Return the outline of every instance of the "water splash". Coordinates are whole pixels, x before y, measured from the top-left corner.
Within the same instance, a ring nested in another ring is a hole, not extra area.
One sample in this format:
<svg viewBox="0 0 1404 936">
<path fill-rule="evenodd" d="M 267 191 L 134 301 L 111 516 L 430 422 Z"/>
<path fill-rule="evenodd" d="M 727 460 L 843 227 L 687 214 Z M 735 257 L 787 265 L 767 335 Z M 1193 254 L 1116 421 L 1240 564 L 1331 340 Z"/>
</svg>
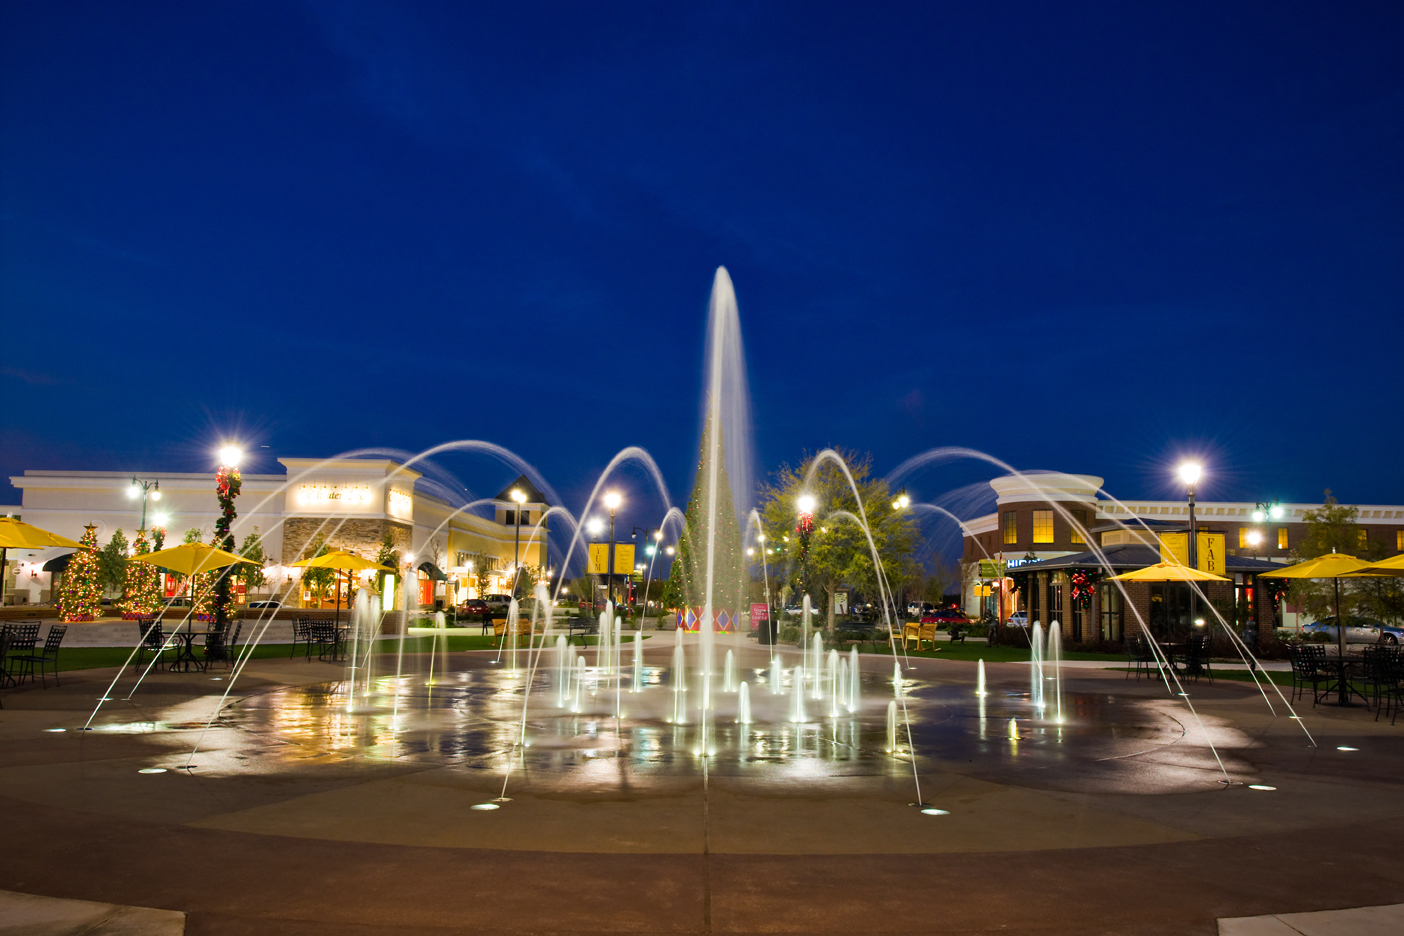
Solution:
<svg viewBox="0 0 1404 936">
<path fill-rule="evenodd" d="M 633 638 L 633 667 L 631 693 L 641 693 L 644 687 L 643 680 L 643 665 L 642 642 L 643 638 L 642 631 L 635 631 Z"/>
<path fill-rule="evenodd" d="M 738 723 L 742 725 L 749 725 L 751 722 L 751 708 L 750 704 L 748 683 L 744 680 L 740 682 L 738 690 Z"/>
<path fill-rule="evenodd" d="M 859 660 L 857 647 L 853 645 L 850 649 L 849 666 L 849 675 L 850 683 L 847 698 L 847 704 L 850 714 L 859 711 L 861 707 L 861 674 L 859 666 Z"/>
<path fill-rule="evenodd" d="M 812 676 L 813 680 L 812 699 L 821 700 L 824 696 L 821 675 L 821 669 L 823 658 L 823 646 L 822 635 L 817 632 L 813 635 L 812 644 Z"/>
<path fill-rule="evenodd" d="M 804 699 L 804 683 L 802 669 L 798 668 L 792 670 L 791 683 L 791 695 L 790 720 L 796 724 L 802 724 L 806 722 L 807 718 Z"/>
<path fill-rule="evenodd" d="M 894 661 L 893 675 L 892 679 L 894 695 L 895 699 L 899 701 L 904 698 L 904 683 L 900 661 Z"/>
<path fill-rule="evenodd" d="M 1045 645 L 1042 624 L 1036 620 L 1031 627 L 1031 645 L 1030 678 L 1031 702 L 1037 712 L 1042 713 L 1045 708 L 1044 693 L 1044 678 L 1043 655 Z"/>
<path fill-rule="evenodd" d="M 736 691 L 736 666 L 734 652 L 728 648 L 724 661 L 723 691 L 728 693 Z"/>
<path fill-rule="evenodd" d="M 779 656 L 772 656 L 770 663 L 769 681 L 772 695 L 779 695 L 783 693 L 783 672 L 781 660 Z"/>
<path fill-rule="evenodd" d="M 897 730 L 898 726 L 897 713 L 897 702 L 893 700 L 888 702 L 886 718 L 886 753 L 895 753 L 897 749 Z"/>
<path fill-rule="evenodd" d="M 1057 724 L 1062 724 L 1064 719 L 1063 712 L 1063 697 L 1061 677 L 1061 630 L 1058 620 L 1053 620 L 1050 625 L 1047 641 L 1048 645 L 1047 657 L 1051 669 L 1054 694 L 1054 719 Z"/>
<path fill-rule="evenodd" d="M 976 696 L 983 699 L 987 695 L 986 686 L 986 682 L 985 665 L 982 657 L 977 662 L 977 683 Z"/>
</svg>

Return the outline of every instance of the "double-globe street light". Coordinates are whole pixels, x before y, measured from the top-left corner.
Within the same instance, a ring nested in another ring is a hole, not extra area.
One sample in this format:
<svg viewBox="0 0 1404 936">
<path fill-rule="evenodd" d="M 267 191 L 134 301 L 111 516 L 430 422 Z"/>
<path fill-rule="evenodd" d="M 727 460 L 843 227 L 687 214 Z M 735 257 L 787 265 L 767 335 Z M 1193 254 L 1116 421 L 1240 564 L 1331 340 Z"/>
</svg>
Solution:
<svg viewBox="0 0 1404 936">
<path fill-rule="evenodd" d="M 1196 485 L 1202 475 L 1202 466 L 1196 461 L 1187 461 L 1180 464 L 1178 471 L 1181 480 L 1186 485 L 1189 515 L 1188 550 L 1188 566 L 1192 569 L 1197 569 L 1197 530 L 1195 508 Z M 1197 604 L 1196 586 L 1190 583 L 1190 616 L 1191 624 L 1196 624 Z"/>
<path fill-rule="evenodd" d="M 621 495 L 615 490 L 611 489 L 604 495 L 604 503 L 609 512 L 609 541 L 607 567 L 608 598 L 612 606 L 614 599 L 614 554 L 616 513 L 622 501 Z"/>
<path fill-rule="evenodd" d="M 141 520 L 139 529 L 144 531 L 146 527 L 146 517 L 148 498 L 152 501 L 157 501 L 161 500 L 160 484 L 159 480 L 142 481 L 133 475 L 128 492 L 128 497 L 133 498 L 140 496 L 142 500 Z"/>
</svg>

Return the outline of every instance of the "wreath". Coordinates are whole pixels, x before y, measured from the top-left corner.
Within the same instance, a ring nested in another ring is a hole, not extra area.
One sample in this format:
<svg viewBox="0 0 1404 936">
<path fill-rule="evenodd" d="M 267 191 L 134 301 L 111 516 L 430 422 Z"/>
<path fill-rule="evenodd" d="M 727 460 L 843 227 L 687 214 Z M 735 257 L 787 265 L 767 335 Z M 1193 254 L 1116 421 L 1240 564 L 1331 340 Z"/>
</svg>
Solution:
<svg viewBox="0 0 1404 936">
<path fill-rule="evenodd" d="M 1084 569 L 1075 569 L 1068 572 L 1068 577 L 1071 584 L 1071 591 L 1070 596 L 1074 607 L 1085 610 L 1090 608 L 1096 591 L 1096 585 L 1101 575 L 1096 571 Z"/>
</svg>

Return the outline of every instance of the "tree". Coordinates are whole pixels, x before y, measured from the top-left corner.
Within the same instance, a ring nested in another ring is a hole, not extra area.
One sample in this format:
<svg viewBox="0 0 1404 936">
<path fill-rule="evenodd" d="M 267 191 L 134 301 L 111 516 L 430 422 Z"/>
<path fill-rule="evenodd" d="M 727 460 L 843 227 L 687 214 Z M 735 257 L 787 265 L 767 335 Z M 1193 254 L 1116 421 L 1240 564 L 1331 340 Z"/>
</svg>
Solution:
<svg viewBox="0 0 1404 936">
<path fill-rule="evenodd" d="M 119 527 L 113 534 L 107 545 L 99 551 L 99 581 L 104 594 L 119 594 L 125 583 L 129 544 L 122 531 Z"/>
<path fill-rule="evenodd" d="M 707 595 L 708 554 L 707 538 L 710 525 L 715 527 L 711 561 L 713 610 L 729 610 L 734 614 L 745 595 L 748 574 L 728 476 L 725 467 L 724 440 L 718 434 L 716 474 L 716 524 L 709 524 L 711 464 L 708 459 L 713 426 L 709 416 L 704 431 L 696 478 L 685 514 L 685 524 L 662 597 L 665 606 L 673 608 L 705 606 Z"/>
<path fill-rule="evenodd" d="M 304 589 L 311 591 L 314 597 L 319 601 L 327 597 L 336 578 L 335 570 L 328 568 L 304 568 L 301 579 Z M 310 552 L 309 558 L 314 558 L 327 554 L 331 550 L 320 533 L 305 551 Z"/>
<path fill-rule="evenodd" d="M 1322 507 L 1302 514 L 1306 531 L 1292 553 L 1293 559 L 1304 560 L 1336 552 L 1373 562 L 1384 557 L 1384 550 L 1379 543 L 1363 539 L 1365 531 L 1357 522 L 1359 510 L 1356 506 L 1341 506 L 1327 488 Z M 1383 583 L 1359 579 L 1343 579 L 1339 581 L 1341 614 L 1363 613 L 1369 616 L 1395 617 L 1399 610 L 1390 607 L 1389 592 L 1399 590 Z M 1318 618 L 1335 614 L 1335 587 L 1332 580 L 1291 580 L 1288 601 Z"/>
<path fill-rule="evenodd" d="M 101 613 L 101 561 L 97 545 L 96 527 L 89 524 L 80 540 L 80 548 L 71 555 L 59 587 L 57 605 L 60 620 L 64 622 L 91 621 Z"/>
<path fill-rule="evenodd" d="M 257 526 L 253 532 L 245 537 L 237 554 L 253 563 L 242 563 L 234 567 L 231 575 L 235 581 L 244 583 L 246 595 L 264 587 L 268 583 L 263 567 L 266 560 L 260 535 Z"/>
<path fill-rule="evenodd" d="M 159 570 L 152 564 L 145 562 L 127 562 L 123 592 L 123 610 L 131 614 L 151 615 L 160 611 L 164 603 L 161 587 Z M 135 555 L 145 555 L 151 551 L 143 530 L 138 530 L 134 544 Z"/>
<path fill-rule="evenodd" d="M 376 563 L 398 570 L 401 562 L 401 555 L 390 532 L 387 530 L 383 535 L 375 559 Z M 396 573 L 377 571 L 375 575 L 376 587 L 382 596 L 382 601 L 389 601 L 391 597 L 386 595 L 386 577 Z"/>
<path fill-rule="evenodd" d="M 828 458 L 816 463 L 816 456 L 808 456 L 798 469 L 785 465 L 777 472 L 763 494 L 762 522 L 768 542 L 776 545 L 788 560 L 790 579 L 797 585 L 807 576 L 808 583 L 825 597 L 827 625 L 832 629 L 834 618 L 834 597 L 839 588 L 846 585 L 875 596 L 881 595 L 872 549 L 875 544 L 888 585 L 895 591 L 916 572 L 912 554 L 920 535 L 910 512 L 894 508 L 892 494 L 885 480 L 871 477 L 871 456 L 845 450 L 837 450 L 853 477 L 852 487 L 843 471 Z M 808 555 L 801 563 L 797 500 L 802 493 L 815 497 L 816 505 Z M 858 522 L 865 512 L 872 537 L 872 546 Z"/>
</svg>

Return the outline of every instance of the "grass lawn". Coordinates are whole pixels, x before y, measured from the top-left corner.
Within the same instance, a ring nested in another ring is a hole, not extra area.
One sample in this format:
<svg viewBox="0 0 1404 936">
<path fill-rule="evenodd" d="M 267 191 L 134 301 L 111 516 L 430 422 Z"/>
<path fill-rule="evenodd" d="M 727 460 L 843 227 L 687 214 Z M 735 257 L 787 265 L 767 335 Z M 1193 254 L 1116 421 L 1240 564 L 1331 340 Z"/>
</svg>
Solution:
<svg viewBox="0 0 1404 936">
<path fill-rule="evenodd" d="M 940 644 L 938 650 L 908 650 L 906 655 L 912 657 L 973 661 L 983 659 L 988 662 L 1027 662 L 1030 657 L 1029 647 L 1003 646 L 990 647 L 982 643 L 965 642 L 954 644 Z M 1089 660 L 1125 663 L 1125 654 L 1105 654 L 1068 651 L 1062 657 L 1068 660 Z M 889 647 L 879 644 L 876 653 L 880 655 L 892 655 Z M 861 653 L 872 653 L 871 644 L 859 647 Z"/>
</svg>

